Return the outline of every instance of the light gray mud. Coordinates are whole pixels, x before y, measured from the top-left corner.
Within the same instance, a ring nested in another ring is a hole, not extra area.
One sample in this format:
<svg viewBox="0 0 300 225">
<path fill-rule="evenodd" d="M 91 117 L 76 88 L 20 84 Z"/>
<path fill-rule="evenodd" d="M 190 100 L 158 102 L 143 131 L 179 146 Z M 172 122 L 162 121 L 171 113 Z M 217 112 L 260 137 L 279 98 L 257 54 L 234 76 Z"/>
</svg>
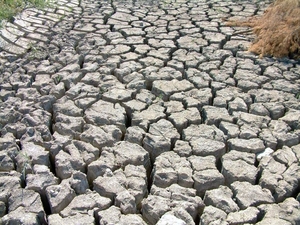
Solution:
<svg viewBox="0 0 300 225">
<path fill-rule="evenodd" d="M 0 33 L 0 98 L 0 218 L 1 224 L 183 224 L 294 224 L 300 224 L 299 186 L 300 176 L 300 106 L 299 102 L 300 80 L 300 63 L 290 59 L 260 58 L 246 51 L 254 37 L 242 33 L 245 28 L 227 27 L 223 20 L 227 18 L 245 18 L 249 16 L 262 14 L 267 2 L 205 0 L 189 1 L 185 0 L 153 2 L 137 1 L 58 1 L 46 10 L 27 9 L 11 23 L 6 23 Z"/>
</svg>

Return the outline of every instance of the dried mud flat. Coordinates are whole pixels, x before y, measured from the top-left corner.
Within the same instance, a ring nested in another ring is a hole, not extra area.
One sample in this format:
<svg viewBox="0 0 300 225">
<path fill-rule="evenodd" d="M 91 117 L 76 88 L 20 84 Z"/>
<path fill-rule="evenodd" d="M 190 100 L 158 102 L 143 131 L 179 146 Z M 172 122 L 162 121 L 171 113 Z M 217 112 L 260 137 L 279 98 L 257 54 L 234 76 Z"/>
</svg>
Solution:
<svg viewBox="0 0 300 225">
<path fill-rule="evenodd" d="M 300 169 L 300 106 L 299 102 L 300 80 L 300 66 L 298 61 L 289 59 L 261 58 L 245 51 L 254 37 L 242 35 L 243 28 L 225 27 L 224 18 L 242 18 L 262 14 L 268 2 L 203 0 L 191 1 L 184 0 L 155 2 L 135 1 L 75 1 L 60 1 L 46 10 L 27 9 L 11 23 L 7 23 L 0 33 L 0 98 L 0 224 L 152 224 L 199 224 L 203 225 L 224 224 L 300 224 L 300 197 L 299 193 Z"/>
</svg>

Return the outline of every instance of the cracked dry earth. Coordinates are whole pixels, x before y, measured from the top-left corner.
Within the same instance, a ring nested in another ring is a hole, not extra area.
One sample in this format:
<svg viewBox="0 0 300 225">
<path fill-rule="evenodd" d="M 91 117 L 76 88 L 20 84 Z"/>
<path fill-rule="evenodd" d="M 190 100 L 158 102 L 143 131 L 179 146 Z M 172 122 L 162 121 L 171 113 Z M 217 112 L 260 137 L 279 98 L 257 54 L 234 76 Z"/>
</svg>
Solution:
<svg viewBox="0 0 300 225">
<path fill-rule="evenodd" d="M 152 2 L 146 1 L 85 1 L 67 0 L 58 2 L 45 10 L 27 9 L 1 30 L 0 41 L 1 84 L 0 121 L 0 224 L 104 224 L 214 225 L 227 224 L 293 225 L 300 224 L 299 184 L 300 180 L 300 106 L 299 102 L 300 80 L 300 62 L 289 59 L 260 58 L 246 51 L 254 36 L 243 35 L 244 28 L 225 27 L 224 18 L 242 18 L 263 13 L 268 2 L 205 0 L 187 0 Z"/>
</svg>

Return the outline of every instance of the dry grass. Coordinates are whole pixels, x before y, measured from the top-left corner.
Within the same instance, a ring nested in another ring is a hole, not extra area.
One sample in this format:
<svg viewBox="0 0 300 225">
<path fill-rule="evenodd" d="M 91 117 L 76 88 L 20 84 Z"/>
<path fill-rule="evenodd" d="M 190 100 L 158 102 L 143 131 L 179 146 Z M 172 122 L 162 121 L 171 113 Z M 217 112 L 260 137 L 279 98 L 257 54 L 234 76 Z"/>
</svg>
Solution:
<svg viewBox="0 0 300 225">
<path fill-rule="evenodd" d="M 245 21 L 228 21 L 228 25 L 233 26 L 247 26 L 251 27 L 254 34 L 258 37 L 249 49 L 249 51 L 259 54 L 261 56 L 289 57 L 294 58 L 300 58 L 300 0 L 277 0 L 269 6 L 262 16 L 258 17 L 252 17 Z"/>
</svg>

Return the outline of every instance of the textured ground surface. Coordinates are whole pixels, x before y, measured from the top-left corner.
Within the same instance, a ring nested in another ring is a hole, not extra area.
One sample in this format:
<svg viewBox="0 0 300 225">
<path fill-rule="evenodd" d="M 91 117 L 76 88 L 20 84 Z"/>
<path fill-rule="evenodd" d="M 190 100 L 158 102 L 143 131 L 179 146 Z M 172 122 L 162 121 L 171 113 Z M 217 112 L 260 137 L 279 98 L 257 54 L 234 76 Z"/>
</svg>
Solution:
<svg viewBox="0 0 300 225">
<path fill-rule="evenodd" d="M 300 178 L 300 105 L 299 101 L 300 81 L 300 69 L 299 62 L 287 59 L 260 58 L 243 50 L 251 43 L 253 37 L 243 35 L 243 28 L 231 28 L 224 25 L 223 18 L 236 17 L 245 17 L 262 13 L 266 3 L 247 1 L 224 1 L 214 0 L 145 2 L 141 1 L 62 1 L 43 11 L 28 9 L 1 30 L 0 39 L 0 130 L 0 223 L 7 224 L 203 224 L 300 224 L 299 186 Z"/>
</svg>

